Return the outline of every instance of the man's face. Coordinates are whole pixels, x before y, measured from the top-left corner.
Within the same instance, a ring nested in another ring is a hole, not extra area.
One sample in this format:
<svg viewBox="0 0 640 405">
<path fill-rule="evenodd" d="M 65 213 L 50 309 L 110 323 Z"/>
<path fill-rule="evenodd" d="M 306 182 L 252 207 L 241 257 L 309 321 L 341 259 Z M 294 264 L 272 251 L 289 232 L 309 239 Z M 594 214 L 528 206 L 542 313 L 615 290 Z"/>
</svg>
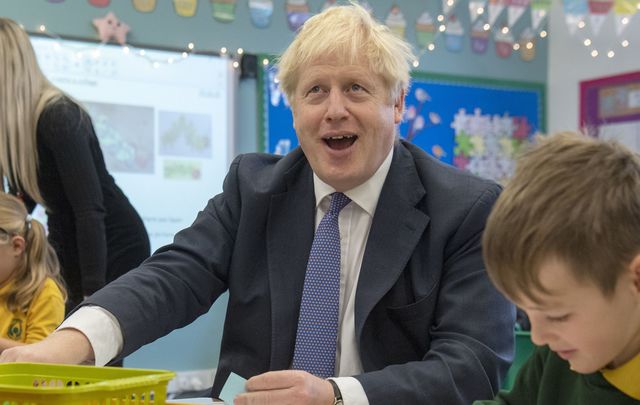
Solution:
<svg viewBox="0 0 640 405">
<path fill-rule="evenodd" d="M 539 276 L 542 286 L 548 289 L 549 294 L 540 293 L 540 302 L 536 303 L 523 297 L 515 303 L 526 311 L 531 321 L 531 335 L 533 343 L 537 345 L 547 345 L 562 358 L 569 362 L 572 370 L 581 373 L 591 373 L 606 367 L 617 367 L 629 360 L 640 352 L 640 301 L 637 282 L 634 278 L 632 271 L 625 272 L 619 279 L 613 295 L 607 298 L 596 285 L 588 281 L 580 282 L 571 273 L 569 268 L 562 262 L 555 260 L 549 260 L 541 267 Z"/>
<path fill-rule="evenodd" d="M 312 64 L 302 69 L 292 102 L 294 125 L 300 144 L 314 171 L 323 181 L 339 191 L 346 191 L 363 183 L 373 175 L 388 154 L 393 145 L 395 137 L 395 125 L 401 122 L 404 94 L 400 94 L 397 100 L 390 100 L 389 92 L 381 78 L 362 65 L 345 65 L 329 57 L 328 60 Z"/>
</svg>

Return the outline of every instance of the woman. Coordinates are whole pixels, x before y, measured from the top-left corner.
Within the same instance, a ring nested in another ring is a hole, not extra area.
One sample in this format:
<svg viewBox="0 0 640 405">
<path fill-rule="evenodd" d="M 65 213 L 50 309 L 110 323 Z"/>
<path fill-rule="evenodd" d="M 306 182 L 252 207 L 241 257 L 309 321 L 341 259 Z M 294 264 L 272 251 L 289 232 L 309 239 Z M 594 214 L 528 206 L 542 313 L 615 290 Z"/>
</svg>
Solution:
<svg viewBox="0 0 640 405">
<path fill-rule="evenodd" d="M 139 265 L 150 253 L 148 236 L 140 217 L 107 170 L 101 150 L 89 116 L 85 110 L 46 79 L 41 71 L 27 33 L 11 19 L 0 18 L 0 175 L 10 192 L 22 198 L 31 210 L 38 203 L 45 207 L 48 217 L 49 239 L 59 258 L 64 278 L 69 290 L 68 309 L 125 272 Z"/>
</svg>

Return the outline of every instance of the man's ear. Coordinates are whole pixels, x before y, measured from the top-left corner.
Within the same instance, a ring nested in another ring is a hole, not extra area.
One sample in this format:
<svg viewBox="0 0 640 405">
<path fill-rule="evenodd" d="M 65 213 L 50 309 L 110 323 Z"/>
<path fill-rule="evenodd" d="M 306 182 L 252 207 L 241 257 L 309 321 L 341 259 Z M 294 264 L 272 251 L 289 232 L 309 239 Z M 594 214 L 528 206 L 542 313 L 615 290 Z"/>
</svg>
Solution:
<svg viewBox="0 0 640 405">
<path fill-rule="evenodd" d="M 405 89 L 401 89 L 395 101 L 394 102 L 394 120 L 395 124 L 399 124 L 402 121 L 404 112 L 405 100 Z"/>
<path fill-rule="evenodd" d="M 11 240 L 12 252 L 16 257 L 21 255 L 24 253 L 25 249 L 26 242 L 24 238 L 19 235 L 15 235 L 17 236 L 13 236 Z"/>
</svg>

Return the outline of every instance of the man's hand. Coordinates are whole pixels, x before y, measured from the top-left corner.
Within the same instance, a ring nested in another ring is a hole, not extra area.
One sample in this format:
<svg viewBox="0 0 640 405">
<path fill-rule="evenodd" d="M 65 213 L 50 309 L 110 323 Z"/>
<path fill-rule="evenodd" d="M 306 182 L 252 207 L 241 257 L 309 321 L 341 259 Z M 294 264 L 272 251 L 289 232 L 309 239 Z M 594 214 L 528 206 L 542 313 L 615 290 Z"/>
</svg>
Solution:
<svg viewBox="0 0 640 405">
<path fill-rule="evenodd" d="M 239 395 L 234 400 L 234 405 L 332 405 L 334 396 L 331 384 L 327 381 L 303 371 L 292 370 L 268 372 L 251 378 L 246 383 L 247 392 Z"/>
<path fill-rule="evenodd" d="M 63 329 L 54 332 L 42 341 L 35 343 L 7 349 L 0 354 L 0 363 L 5 362 L 26 362 L 49 363 L 72 364 L 93 364 L 94 354 L 89 341 L 84 334 L 75 329 Z"/>
</svg>

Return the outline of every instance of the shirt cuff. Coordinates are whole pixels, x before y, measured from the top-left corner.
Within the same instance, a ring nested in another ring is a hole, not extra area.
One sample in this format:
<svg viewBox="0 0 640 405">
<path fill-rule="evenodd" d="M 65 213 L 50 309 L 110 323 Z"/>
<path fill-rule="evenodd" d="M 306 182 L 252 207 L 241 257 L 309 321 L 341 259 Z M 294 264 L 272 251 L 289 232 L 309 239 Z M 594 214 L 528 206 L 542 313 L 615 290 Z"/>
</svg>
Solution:
<svg viewBox="0 0 640 405">
<path fill-rule="evenodd" d="M 94 352 L 96 366 L 104 366 L 121 352 L 123 345 L 123 338 L 121 329 L 115 316 L 103 308 L 96 306 L 84 306 L 76 311 L 61 324 L 57 329 L 58 330 L 71 328 L 79 331 L 87 337 Z"/>
<path fill-rule="evenodd" d="M 338 386 L 340 390 L 343 400 L 344 405 L 369 405 L 368 399 L 364 390 L 360 382 L 356 379 L 352 377 L 338 377 L 336 378 L 331 378 Z"/>
</svg>

